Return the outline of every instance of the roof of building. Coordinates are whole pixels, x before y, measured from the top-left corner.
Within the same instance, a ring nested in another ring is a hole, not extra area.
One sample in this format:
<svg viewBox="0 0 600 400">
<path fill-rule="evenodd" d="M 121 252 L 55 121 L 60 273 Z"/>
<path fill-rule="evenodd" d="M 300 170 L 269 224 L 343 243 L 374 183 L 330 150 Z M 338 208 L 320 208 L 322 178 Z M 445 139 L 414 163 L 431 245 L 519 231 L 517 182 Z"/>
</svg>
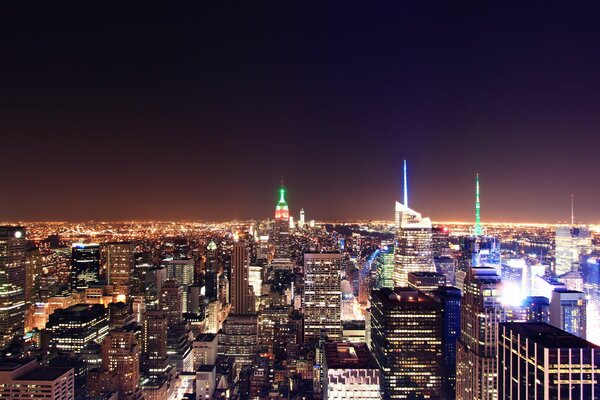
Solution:
<svg viewBox="0 0 600 400">
<path fill-rule="evenodd" d="M 17 378 L 17 380 L 22 381 L 52 381 L 58 378 L 73 368 L 51 367 L 39 367 L 22 375 Z"/>
<path fill-rule="evenodd" d="M 203 334 L 199 334 L 195 339 L 195 341 L 200 342 L 213 342 L 217 336 L 217 334 L 213 333 L 201 333 Z"/>
<path fill-rule="evenodd" d="M 365 343 L 330 342 L 326 342 L 324 345 L 325 361 L 328 369 L 374 369 L 378 368 L 373 357 Z"/>
<path fill-rule="evenodd" d="M 422 292 L 412 287 L 397 287 L 393 289 L 387 288 L 381 288 L 381 289 L 372 291 L 372 296 L 377 298 L 384 303 L 390 304 L 407 303 L 414 303 L 416 302 L 425 304 L 429 303 L 436 304 L 434 300 Z"/>
<path fill-rule="evenodd" d="M 508 323 L 500 323 L 501 332 L 503 327 L 515 333 L 525 337 L 533 341 L 546 348 L 595 348 L 600 349 L 600 347 L 579 337 L 548 324 L 539 322 L 533 323 L 512 322 Z"/>
</svg>

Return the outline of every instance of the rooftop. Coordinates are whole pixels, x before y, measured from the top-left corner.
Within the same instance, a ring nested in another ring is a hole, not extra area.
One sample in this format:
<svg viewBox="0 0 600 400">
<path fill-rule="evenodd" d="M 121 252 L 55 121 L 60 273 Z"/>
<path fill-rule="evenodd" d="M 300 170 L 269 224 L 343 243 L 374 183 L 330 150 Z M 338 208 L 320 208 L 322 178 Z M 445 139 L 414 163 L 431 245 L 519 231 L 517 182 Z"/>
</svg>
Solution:
<svg viewBox="0 0 600 400">
<path fill-rule="evenodd" d="M 198 335 L 195 340 L 195 341 L 202 342 L 210 342 L 214 341 L 217 336 L 217 334 L 213 333 L 205 333 Z"/>
<path fill-rule="evenodd" d="M 504 328 L 533 341 L 546 348 L 557 349 L 572 348 L 593 348 L 600 349 L 600 347 L 574 335 L 546 323 L 527 323 L 511 322 L 509 323 L 501 323 L 500 326 L 501 331 Z"/>
<path fill-rule="evenodd" d="M 324 345 L 325 360 L 326 364 L 329 369 L 374 369 L 378 368 L 366 344 L 364 343 L 356 343 L 326 342 Z"/>
<path fill-rule="evenodd" d="M 58 378 L 68 372 L 72 368 L 50 367 L 40 367 L 22 375 L 17 378 L 17 380 L 22 381 L 52 381 Z"/>
<path fill-rule="evenodd" d="M 397 287 L 393 289 L 387 288 L 381 288 L 381 289 L 372 291 L 372 296 L 377 298 L 384 303 L 390 304 L 391 303 L 402 303 L 417 302 L 425 304 L 428 303 L 436 303 L 433 299 L 418 290 L 411 287 Z"/>
</svg>

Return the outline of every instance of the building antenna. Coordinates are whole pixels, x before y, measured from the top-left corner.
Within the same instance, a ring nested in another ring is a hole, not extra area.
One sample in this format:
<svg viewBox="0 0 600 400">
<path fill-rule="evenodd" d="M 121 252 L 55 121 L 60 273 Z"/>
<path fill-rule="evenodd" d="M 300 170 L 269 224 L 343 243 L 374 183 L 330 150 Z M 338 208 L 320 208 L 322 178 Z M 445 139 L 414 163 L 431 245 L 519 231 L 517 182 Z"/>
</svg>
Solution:
<svg viewBox="0 0 600 400">
<path fill-rule="evenodd" d="M 408 195 L 407 176 L 407 162 L 408 161 L 404 160 L 403 165 L 403 201 L 405 206 L 408 207 Z"/>
<path fill-rule="evenodd" d="M 474 234 L 478 236 L 483 234 L 483 230 L 481 225 L 480 214 L 480 201 L 479 180 L 479 176 L 477 172 L 476 176 L 475 199 L 475 230 Z"/>
<path fill-rule="evenodd" d="M 574 223 L 574 194 L 571 194 L 571 224 L 573 227 Z"/>
</svg>

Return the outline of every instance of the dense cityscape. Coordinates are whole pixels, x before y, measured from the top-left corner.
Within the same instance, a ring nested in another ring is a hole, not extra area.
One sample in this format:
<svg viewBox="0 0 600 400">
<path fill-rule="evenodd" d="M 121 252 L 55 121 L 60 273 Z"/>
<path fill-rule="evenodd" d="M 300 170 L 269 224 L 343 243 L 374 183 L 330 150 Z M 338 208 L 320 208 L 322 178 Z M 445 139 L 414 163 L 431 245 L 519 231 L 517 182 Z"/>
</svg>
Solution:
<svg viewBox="0 0 600 400">
<path fill-rule="evenodd" d="M 455 399 L 530 398 L 597 398 L 600 373 L 600 298 L 600 227 L 577 224 L 573 214 L 570 225 L 514 224 L 485 224 L 481 222 L 479 176 L 474 181 L 474 223 L 435 223 L 408 207 L 408 187 L 405 173 L 403 201 L 395 203 L 395 222 L 357 221 L 350 223 L 315 221 L 303 209 L 290 211 L 283 182 L 279 190 L 273 219 L 219 223 L 171 222 L 134 222 L 36 223 L 0 226 L 0 329 L 2 398 L 111 399 Z"/>
<path fill-rule="evenodd" d="M 205 2 L 39 2 L 6 0 L 0 3 L 0 278 L 0 400 L 600 400 L 600 170 L 596 162 L 600 145 L 600 0 L 561 1 Z"/>
</svg>

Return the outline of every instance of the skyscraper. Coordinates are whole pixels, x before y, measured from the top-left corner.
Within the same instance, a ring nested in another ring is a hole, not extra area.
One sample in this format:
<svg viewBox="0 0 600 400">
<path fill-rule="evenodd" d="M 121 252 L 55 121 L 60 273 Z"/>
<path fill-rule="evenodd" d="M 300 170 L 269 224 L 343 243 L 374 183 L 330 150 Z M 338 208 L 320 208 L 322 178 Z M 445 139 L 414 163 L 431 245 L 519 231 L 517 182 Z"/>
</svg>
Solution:
<svg viewBox="0 0 600 400">
<path fill-rule="evenodd" d="M 483 235 L 483 228 L 481 224 L 480 211 L 480 203 L 479 180 L 479 176 L 480 175 L 476 174 L 476 178 L 475 201 L 475 219 L 474 234 L 475 236 L 479 236 Z"/>
<path fill-rule="evenodd" d="M 600 347 L 545 323 L 502 323 L 499 327 L 498 354 L 498 400 L 524 400 L 535 399 L 539 400 L 562 399 L 580 400 L 589 399 L 596 399 L 600 397 Z"/>
<path fill-rule="evenodd" d="M 396 202 L 395 215 L 395 225 L 396 223 L 394 256 L 395 260 L 394 273 L 394 286 L 408 286 L 408 272 L 435 272 L 435 266 L 433 260 L 432 235 L 431 230 L 432 226 L 430 218 L 423 218 L 421 214 L 407 207 L 401 203 Z"/>
<path fill-rule="evenodd" d="M 294 268 L 290 258 L 289 221 L 289 209 L 285 197 L 285 189 L 282 182 L 279 192 L 280 197 L 275 209 L 275 222 L 273 232 L 273 242 L 275 249 L 272 263 L 272 267 L 276 269 L 289 269 Z"/>
<path fill-rule="evenodd" d="M 113 330 L 105 337 L 102 343 L 102 366 L 104 370 L 117 372 L 119 383 L 120 398 L 128 398 L 125 396 L 130 396 L 138 390 L 140 378 L 140 351 L 141 347 L 137 342 L 132 326 Z"/>
<path fill-rule="evenodd" d="M 194 261 L 188 258 L 176 259 L 169 258 L 161 261 L 161 266 L 165 268 L 167 279 L 176 281 L 181 288 L 182 292 L 182 312 L 184 313 L 188 312 L 188 299 L 190 286 L 193 285 L 194 279 Z"/>
<path fill-rule="evenodd" d="M 131 291 L 132 280 L 135 266 L 135 247 L 133 243 L 129 242 L 112 242 L 106 244 L 105 248 L 107 272 L 107 280 L 109 285 L 115 285 L 115 291 L 121 294 L 129 295 Z"/>
<path fill-rule="evenodd" d="M 456 398 L 460 400 L 495 400 L 497 396 L 497 379 L 496 346 L 498 323 L 503 322 L 505 318 L 501 300 L 501 279 L 493 268 L 470 268 L 464 282 L 464 293 L 461 306 L 461 334 L 457 345 L 456 380 Z"/>
<path fill-rule="evenodd" d="M 443 286 L 432 291 L 431 295 L 442 307 L 442 318 L 443 322 L 442 335 L 442 348 L 443 352 L 442 365 L 443 392 L 446 400 L 451 400 L 455 398 L 456 388 L 456 353 L 457 341 L 460 336 L 461 328 L 461 316 L 460 312 L 461 306 L 461 293 L 459 289 L 449 286 Z"/>
<path fill-rule="evenodd" d="M 145 362 L 143 364 L 146 372 L 155 375 L 166 371 L 167 366 L 166 362 L 167 358 L 168 324 L 168 320 L 165 312 L 161 310 L 148 310 L 144 316 L 143 337 L 143 354 Z"/>
<path fill-rule="evenodd" d="M 50 315 L 46 328 L 50 335 L 50 345 L 60 351 L 79 353 L 88 344 L 93 342 L 100 343 L 109 331 L 109 321 L 108 314 L 104 306 L 100 304 L 78 304 L 64 309 L 59 309 Z"/>
<path fill-rule="evenodd" d="M 372 291 L 371 296 L 370 322 L 371 326 L 371 349 L 382 372 L 382 389 L 385 399 L 442 399 L 442 333 L 443 327 L 442 306 L 431 298 L 415 289 L 406 287 L 393 289 L 385 288 Z"/>
<path fill-rule="evenodd" d="M 550 301 L 550 324 L 558 328 L 584 339 L 586 338 L 586 301 L 584 293 L 577 291 L 565 289 L 557 289 L 552 292 L 552 297 Z"/>
<path fill-rule="evenodd" d="M 341 288 L 340 284 L 341 264 L 341 253 L 304 253 L 304 273 L 305 277 L 303 305 L 304 309 L 304 333 L 305 341 L 319 338 L 323 329 L 331 340 L 341 339 Z"/>
<path fill-rule="evenodd" d="M 71 290 L 82 290 L 86 288 L 91 284 L 98 283 L 100 282 L 100 248 L 98 244 L 75 244 L 72 246 L 71 259 Z"/>
<path fill-rule="evenodd" d="M 560 226 L 556 228 L 555 235 L 555 272 L 558 277 L 571 271 L 578 271 L 580 268 L 581 257 L 592 252 L 592 240 L 589 229 L 584 226 L 573 226 Z"/>
<path fill-rule="evenodd" d="M 249 314 L 254 313 L 252 305 L 252 294 L 249 285 L 249 260 L 247 246 L 245 241 L 239 241 L 234 243 L 232 253 L 232 275 L 231 294 L 232 312 L 235 314 Z"/>
<path fill-rule="evenodd" d="M 26 248 L 25 231 L 23 227 L 1 226 L 0 229 L 0 349 L 9 344 L 13 337 L 24 335 L 24 325 L 26 302 L 25 303 L 26 267 Z"/>
<path fill-rule="evenodd" d="M 182 321 L 183 305 L 183 295 L 181 286 L 174 280 L 166 280 L 162 286 L 159 304 L 162 310 L 166 313 L 169 326 L 176 324 Z"/>
</svg>

